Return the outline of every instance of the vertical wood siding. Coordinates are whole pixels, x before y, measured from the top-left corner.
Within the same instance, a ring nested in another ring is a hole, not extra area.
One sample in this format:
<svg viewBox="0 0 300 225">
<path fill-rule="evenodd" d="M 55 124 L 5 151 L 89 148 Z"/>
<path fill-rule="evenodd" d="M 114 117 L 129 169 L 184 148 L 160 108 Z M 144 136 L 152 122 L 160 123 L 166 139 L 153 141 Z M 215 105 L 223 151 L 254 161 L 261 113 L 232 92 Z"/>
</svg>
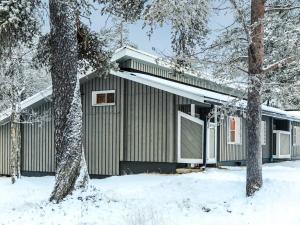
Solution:
<svg viewBox="0 0 300 225">
<path fill-rule="evenodd" d="M 22 165 L 21 167 L 22 171 L 39 172 L 55 172 L 55 163 L 54 140 L 54 125 L 52 117 L 52 103 L 48 102 L 38 106 L 34 108 L 34 111 L 38 116 L 31 121 L 24 118 L 24 122 L 22 126 Z"/>
<path fill-rule="evenodd" d="M 125 149 L 121 157 L 123 161 L 150 162 L 177 162 L 177 111 L 186 109 L 188 114 L 190 107 L 179 107 L 182 105 L 189 106 L 187 105 L 193 103 L 197 104 L 197 102 L 157 89 L 130 81 L 126 81 L 125 102 L 124 138 Z"/>
<path fill-rule="evenodd" d="M 88 168 L 90 174 L 99 175 L 119 175 L 119 162 L 120 150 L 123 147 L 122 142 L 122 119 L 123 121 L 122 111 L 123 103 L 121 99 L 123 88 L 123 82 L 120 78 L 112 77 L 106 78 L 95 78 L 81 85 L 82 94 L 83 116 L 83 144 L 85 151 Z M 23 125 L 22 146 L 22 170 L 33 172 L 55 172 L 54 132 L 54 127 L 53 118 L 49 121 L 39 120 L 33 123 L 26 123 Z M 92 91 L 99 91 L 102 90 L 116 90 L 116 104 L 113 106 L 93 107 L 91 102 L 92 98 Z M 51 103 L 44 103 L 34 108 L 34 111 L 40 114 L 47 111 L 52 115 L 51 110 Z"/>
<path fill-rule="evenodd" d="M 10 171 L 9 165 L 9 161 L 10 153 L 9 155 L 11 143 L 10 132 L 10 123 L 7 123 L 3 125 L 0 125 L 0 175 L 9 175 Z"/>
<path fill-rule="evenodd" d="M 150 64 L 139 60 L 133 59 L 131 59 L 124 62 L 120 65 L 122 69 L 123 68 L 130 69 L 136 71 L 140 71 L 146 73 L 151 74 L 172 80 L 173 80 L 189 84 L 195 86 L 215 91 L 221 93 L 237 96 L 243 96 L 243 93 L 233 88 L 218 84 L 214 82 L 195 76 L 187 74 L 181 75 L 174 75 L 173 70 L 162 67 L 158 65 Z"/>
<path fill-rule="evenodd" d="M 120 152 L 123 152 L 122 147 L 123 149 L 123 131 L 122 127 L 123 121 L 123 103 L 124 80 L 120 78 L 112 76 L 106 78 L 102 77 L 96 77 L 81 85 L 81 89 L 83 109 L 83 141 L 89 173 L 96 175 L 119 175 L 119 170 Z M 115 105 L 111 106 L 92 106 L 92 91 L 103 91 L 106 90 L 115 90 Z"/>
<path fill-rule="evenodd" d="M 126 111 L 125 140 L 126 140 L 123 159 L 126 161 L 163 162 L 174 162 L 175 158 L 174 137 L 175 133 L 174 120 L 175 114 L 174 95 L 163 91 L 140 84 L 129 81 L 127 82 L 126 99 Z"/>
<path fill-rule="evenodd" d="M 226 116 L 223 121 L 220 125 L 220 161 L 235 161 L 246 160 L 247 148 L 247 126 L 245 118 L 241 120 L 242 126 L 242 144 L 229 144 L 227 143 L 228 137 L 228 119 Z M 269 117 L 264 116 L 263 115 L 262 120 L 266 121 L 266 145 L 262 145 L 262 155 L 263 159 L 270 159 L 272 154 L 271 143 L 270 135 L 271 129 L 271 118 Z"/>
<path fill-rule="evenodd" d="M 177 162 L 177 114 L 178 110 L 189 112 L 188 105 L 196 102 L 147 86 L 112 76 L 106 77 L 97 77 L 84 81 L 81 85 L 83 112 L 83 141 L 89 173 L 96 175 L 119 175 L 119 161 L 150 162 Z M 22 171 L 55 172 L 54 131 L 53 120 L 48 120 L 22 124 Z M 226 116 L 220 126 L 220 161 L 238 161 L 246 159 L 246 121 L 242 118 L 242 145 L 227 144 L 227 120 Z M 9 173 L 8 162 L 2 159 L 8 158 L 8 150 L 10 146 L 9 135 L 9 124 L 0 127 L 0 173 Z M 92 91 L 102 91 L 105 90 L 115 90 L 115 106 L 92 106 Z M 270 158 L 270 121 L 270 117 L 262 117 L 267 123 L 267 145 L 263 147 L 263 158 Z M 47 112 L 51 114 L 51 103 L 47 102 L 33 108 L 40 114 Z M 300 156 L 300 147 L 292 150 L 294 158 Z"/>
<path fill-rule="evenodd" d="M 266 122 L 266 145 L 262 145 L 262 151 L 263 159 L 270 159 L 272 155 L 272 151 L 271 136 L 273 131 L 271 131 L 271 118 L 263 115 L 262 120 Z"/>
<path fill-rule="evenodd" d="M 223 121 L 220 125 L 220 161 L 236 161 L 245 160 L 246 158 L 246 149 L 247 145 L 246 140 L 246 120 L 241 118 L 242 129 L 242 136 L 241 138 L 242 144 L 228 144 L 228 127 L 227 129 L 228 123 L 228 117 L 225 117 Z"/>
<path fill-rule="evenodd" d="M 176 162 L 177 153 L 177 112 L 180 108 L 180 105 L 185 105 L 197 102 L 137 83 L 125 80 L 121 78 L 111 76 L 106 78 L 102 77 L 95 77 L 85 81 L 81 84 L 81 88 L 83 111 L 83 144 L 89 173 L 95 175 L 119 175 L 119 161 L 125 161 L 150 162 Z M 36 122 L 28 123 L 24 123 L 22 127 L 22 171 L 39 172 L 55 172 L 54 131 L 54 125 L 52 117 L 52 103 L 43 103 L 32 108 L 39 115 L 48 114 L 48 120 L 39 120 L 39 116 Z M 115 106 L 92 106 L 92 91 L 115 90 Z"/>
<path fill-rule="evenodd" d="M 293 130 L 294 132 L 293 127 L 296 126 L 300 126 L 300 122 L 292 122 L 291 137 L 292 137 L 291 144 L 291 155 L 292 159 L 300 159 L 300 145 L 293 145 Z M 298 135 L 300 135 L 299 133 Z"/>
</svg>

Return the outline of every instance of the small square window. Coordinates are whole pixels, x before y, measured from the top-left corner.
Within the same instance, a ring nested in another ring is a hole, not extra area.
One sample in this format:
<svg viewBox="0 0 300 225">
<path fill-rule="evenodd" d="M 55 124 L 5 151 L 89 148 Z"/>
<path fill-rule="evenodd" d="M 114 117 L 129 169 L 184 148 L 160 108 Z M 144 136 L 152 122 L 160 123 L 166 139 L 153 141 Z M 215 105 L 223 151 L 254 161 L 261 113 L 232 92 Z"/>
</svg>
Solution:
<svg viewBox="0 0 300 225">
<path fill-rule="evenodd" d="M 115 93 L 108 93 L 107 96 L 107 103 L 114 103 Z"/>
<path fill-rule="evenodd" d="M 92 94 L 92 106 L 104 106 L 115 105 L 115 90 L 108 90 L 106 91 L 93 91 Z"/>
<path fill-rule="evenodd" d="M 96 100 L 96 104 L 101 104 L 106 103 L 105 97 L 106 99 L 106 94 L 97 94 L 96 97 L 97 95 Z"/>
</svg>

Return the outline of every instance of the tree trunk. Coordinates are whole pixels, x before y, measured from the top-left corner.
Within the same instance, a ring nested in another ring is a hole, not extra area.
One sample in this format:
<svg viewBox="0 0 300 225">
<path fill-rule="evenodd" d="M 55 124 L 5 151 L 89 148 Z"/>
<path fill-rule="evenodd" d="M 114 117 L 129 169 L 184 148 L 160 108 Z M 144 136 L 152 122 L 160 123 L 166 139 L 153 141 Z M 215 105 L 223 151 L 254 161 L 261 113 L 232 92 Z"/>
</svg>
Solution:
<svg viewBox="0 0 300 225">
<path fill-rule="evenodd" d="M 82 145 L 82 112 L 79 81 L 77 73 L 78 50 L 77 41 L 76 16 L 76 1 L 49 0 L 51 35 L 50 48 L 51 54 L 50 61 L 53 90 L 54 113 L 55 133 L 55 140 L 56 160 L 57 166 L 55 186 L 50 198 L 50 201 L 58 202 L 71 193 L 75 186 L 76 182 L 82 183 L 81 188 L 87 184 L 88 178 L 87 170 L 80 170 L 86 168 Z"/>
<path fill-rule="evenodd" d="M 18 90 L 16 83 L 16 79 L 15 74 L 12 74 L 11 79 L 12 79 L 11 92 L 11 103 L 12 105 L 11 110 L 12 110 L 10 118 L 10 136 L 11 140 L 10 161 L 10 172 L 12 185 L 16 182 L 16 178 L 20 178 L 21 174 L 20 173 L 20 147 L 21 149 L 20 140 L 20 115 L 19 106 L 20 100 Z"/>
<path fill-rule="evenodd" d="M 260 132 L 261 130 L 261 96 L 263 69 L 264 52 L 263 33 L 263 23 L 265 7 L 265 0 L 252 0 L 251 3 L 251 32 L 250 30 L 251 41 L 248 52 L 249 56 L 249 80 L 250 86 L 248 92 L 248 135 L 247 168 L 247 177 L 246 192 L 247 196 L 252 196 L 255 192 L 261 188 L 263 183 L 262 178 L 262 153 Z"/>
<path fill-rule="evenodd" d="M 13 95 L 12 107 L 11 120 L 10 135 L 11 141 L 10 162 L 10 169 L 11 181 L 13 185 L 16 181 L 16 178 L 20 178 L 20 127 L 19 129 L 20 116 L 17 110 L 17 103 L 18 105 L 17 99 L 18 99 L 14 92 Z M 14 86 L 13 89 L 15 88 Z"/>
</svg>

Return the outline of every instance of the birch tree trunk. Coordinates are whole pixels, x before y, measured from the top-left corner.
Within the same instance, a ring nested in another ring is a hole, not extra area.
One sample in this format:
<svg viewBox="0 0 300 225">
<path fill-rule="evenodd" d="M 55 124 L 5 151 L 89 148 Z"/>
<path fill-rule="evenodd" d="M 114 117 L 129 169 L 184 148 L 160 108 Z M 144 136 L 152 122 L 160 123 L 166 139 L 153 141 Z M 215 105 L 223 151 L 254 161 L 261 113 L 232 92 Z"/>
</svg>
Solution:
<svg viewBox="0 0 300 225">
<path fill-rule="evenodd" d="M 55 186 L 49 201 L 59 202 L 74 190 L 76 182 L 80 182 L 82 188 L 87 185 L 88 177 L 82 146 L 82 112 L 79 80 L 77 74 L 78 48 L 77 41 L 76 14 L 76 1 L 53 0 L 49 0 L 51 36 L 50 47 L 51 56 L 50 57 L 50 67 L 52 79 L 53 91 L 54 112 L 56 163 L 57 163 L 56 180 Z"/>
<path fill-rule="evenodd" d="M 18 111 L 18 99 L 16 87 L 13 83 L 12 88 L 12 107 L 11 120 L 10 135 L 11 141 L 10 162 L 10 169 L 11 181 L 13 185 L 15 183 L 17 178 L 20 178 L 20 130 L 19 126 L 20 119 L 20 115 Z"/>
<path fill-rule="evenodd" d="M 247 171 L 246 192 L 247 196 L 252 196 L 256 191 L 260 189 L 263 183 L 262 178 L 262 153 L 260 133 L 261 129 L 261 96 L 263 69 L 264 52 L 263 33 L 263 23 L 265 8 L 265 0 L 251 0 L 251 29 L 250 33 L 251 41 L 248 52 L 249 58 L 249 78 L 250 86 L 248 92 L 248 140 L 247 163 Z"/>
</svg>

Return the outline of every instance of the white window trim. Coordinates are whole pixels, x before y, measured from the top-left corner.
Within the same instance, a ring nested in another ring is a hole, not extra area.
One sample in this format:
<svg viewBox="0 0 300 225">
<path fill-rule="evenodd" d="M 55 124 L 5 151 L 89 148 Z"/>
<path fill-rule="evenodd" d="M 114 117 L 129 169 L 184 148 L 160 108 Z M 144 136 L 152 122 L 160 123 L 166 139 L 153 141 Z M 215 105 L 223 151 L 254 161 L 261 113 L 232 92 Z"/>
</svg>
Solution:
<svg viewBox="0 0 300 225">
<path fill-rule="evenodd" d="M 267 133 L 266 125 L 266 121 L 262 120 L 261 123 L 261 144 L 262 146 L 266 145 Z"/>
<path fill-rule="evenodd" d="M 241 122 L 242 124 L 241 118 L 236 116 L 229 116 L 227 122 L 227 144 L 238 145 L 242 145 L 242 127 Z M 231 142 L 230 139 L 230 119 L 233 118 L 236 120 L 237 125 L 236 138 L 235 136 L 236 141 L 235 142 Z"/>
<path fill-rule="evenodd" d="M 115 100 L 116 100 L 114 97 L 114 103 L 107 103 L 97 104 L 96 102 L 96 98 L 97 94 L 105 94 L 114 93 L 115 95 L 115 90 L 105 90 L 101 91 L 92 91 L 92 106 L 110 106 L 115 105 Z"/>
<path fill-rule="evenodd" d="M 293 126 L 293 146 L 300 146 L 300 126 Z"/>
<path fill-rule="evenodd" d="M 282 159 L 291 158 L 291 143 L 289 143 L 289 154 L 287 155 L 282 155 L 280 149 L 280 134 L 284 134 L 291 135 L 291 133 L 289 131 L 275 130 L 274 129 L 273 133 L 276 134 L 276 154 L 272 156 L 274 157 L 272 158 L 278 159 Z M 292 140 L 290 139 L 289 139 L 290 141 Z"/>
<path fill-rule="evenodd" d="M 207 128 L 207 132 L 206 139 L 207 137 L 206 146 L 206 163 L 211 164 L 213 164 L 217 162 L 217 123 L 210 123 L 209 121 Z M 214 129 L 215 134 L 214 143 L 214 153 L 215 157 L 213 158 L 211 158 L 209 157 L 210 153 L 210 135 L 210 129 Z"/>
</svg>

